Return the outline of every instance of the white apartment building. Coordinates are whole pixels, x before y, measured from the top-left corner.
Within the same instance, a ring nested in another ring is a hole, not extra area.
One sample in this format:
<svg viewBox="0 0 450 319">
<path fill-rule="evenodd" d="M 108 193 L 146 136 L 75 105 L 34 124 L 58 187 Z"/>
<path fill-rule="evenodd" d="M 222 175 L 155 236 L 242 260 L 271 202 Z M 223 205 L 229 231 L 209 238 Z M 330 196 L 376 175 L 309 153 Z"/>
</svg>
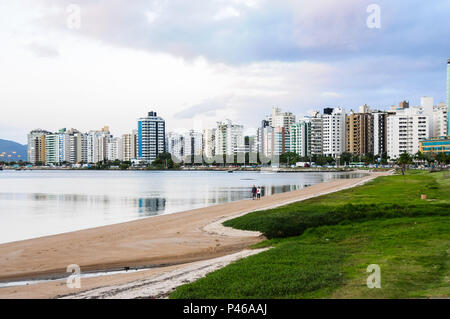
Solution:
<svg viewBox="0 0 450 319">
<path fill-rule="evenodd" d="M 447 136 L 447 120 L 448 116 L 447 111 L 447 107 L 446 103 L 439 103 L 438 105 L 434 105 L 434 99 L 431 97 L 421 97 L 421 108 L 423 115 L 429 116 L 429 130 L 430 138 L 436 138 L 444 136 Z"/>
<path fill-rule="evenodd" d="M 103 161 L 107 158 L 107 143 L 112 137 L 107 126 L 106 126 L 100 131 L 89 131 L 86 135 L 87 157 L 87 163 L 97 163 Z"/>
<path fill-rule="evenodd" d="M 202 133 L 193 131 L 195 130 L 191 130 L 184 134 L 184 159 L 185 163 L 191 163 L 193 159 L 197 163 L 202 163 L 203 143 L 203 138 Z"/>
<path fill-rule="evenodd" d="M 166 140 L 167 140 L 166 144 L 167 152 L 171 154 L 172 155 L 172 159 L 177 163 L 181 163 L 183 159 L 184 155 L 184 139 L 183 135 L 176 133 L 171 132 L 167 134 Z"/>
<path fill-rule="evenodd" d="M 227 120 L 222 122 L 218 122 L 215 135 L 215 149 L 216 155 L 235 155 L 245 151 L 245 141 L 243 133 L 244 127 L 240 125 L 233 124 L 231 120 Z"/>
<path fill-rule="evenodd" d="M 290 112 L 283 112 L 279 107 L 273 107 L 271 115 L 267 116 L 267 121 L 270 127 L 275 128 L 274 135 L 275 133 L 274 140 L 275 145 L 274 150 L 274 155 L 280 155 L 286 152 L 290 152 L 290 129 L 291 125 L 295 124 L 296 120 L 296 116 Z M 279 128 L 284 128 L 284 130 L 280 130 Z"/>
<path fill-rule="evenodd" d="M 154 161 L 158 156 L 160 154 L 165 152 L 166 141 L 165 138 L 165 120 L 157 115 L 157 112 L 149 111 L 148 116 L 138 119 L 138 159 L 145 162 L 150 163 Z"/>
<path fill-rule="evenodd" d="M 271 158 L 274 154 L 274 128 L 270 126 L 266 126 L 266 127 L 260 129 L 260 133 L 261 145 L 260 155 L 265 157 L 267 158 Z"/>
<path fill-rule="evenodd" d="M 267 121 L 269 122 L 269 126 L 274 127 L 274 128 L 279 127 L 290 128 L 291 125 L 295 124 L 296 118 L 294 114 L 290 112 L 282 112 L 281 108 L 275 107 L 272 110 L 272 114 L 268 116 L 267 117 Z"/>
<path fill-rule="evenodd" d="M 331 114 L 323 114 L 323 154 L 326 156 L 331 156 L 335 158 L 339 157 L 345 150 L 345 130 L 346 116 L 344 108 L 334 108 Z"/>
<path fill-rule="evenodd" d="M 311 134 L 310 143 L 310 149 L 311 155 L 322 155 L 323 153 L 323 115 L 318 111 L 313 111 L 309 117 L 309 120 L 311 124 L 311 128 L 310 130 Z"/>
<path fill-rule="evenodd" d="M 203 130 L 203 156 L 208 159 L 209 158 L 210 159 L 214 157 L 215 155 L 215 139 L 216 129 L 207 129 Z"/>
<path fill-rule="evenodd" d="M 66 129 L 61 129 L 58 134 L 59 138 L 59 161 L 57 162 L 61 163 L 65 162 L 70 163 L 71 153 L 70 139 L 70 135 L 66 132 Z"/>
<path fill-rule="evenodd" d="M 302 157 L 306 157 L 310 156 L 311 152 L 311 121 L 308 119 L 304 119 L 295 124 L 291 125 L 290 132 L 290 152 L 296 153 Z"/>
<path fill-rule="evenodd" d="M 112 161 L 118 160 L 122 161 L 123 159 L 123 143 L 121 138 L 116 137 L 110 139 L 106 141 L 106 159 Z"/>
<path fill-rule="evenodd" d="M 45 137 L 45 160 L 46 164 L 58 164 L 60 160 L 59 149 L 59 135 L 60 134 L 57 133 L 53 134 L 47 134 Z"/>
<path fill-rule="evenodd" d="M 408 153 L 412 155 L 419 151 L 419 144 L 421 140 L 430 138 L 430 117 L 424 113 L 421 108 L 410 108 L 399 111 L 394 115 L 389 115 L 387 119 L 387 154 L 392 159 L 400 158 L 398 157 L 403 153 Z"/>
<path fill-rule="evenodd" d="M 434 106 L 433 115 L 433 136 L 431 137 L 437 137 L 446 136 L 448 135 L 447 130 L 447 120 L 448 116 L 447 111 L 447 107 L 446 103 L 440 103 L 436 106 Z"/>
</svg>

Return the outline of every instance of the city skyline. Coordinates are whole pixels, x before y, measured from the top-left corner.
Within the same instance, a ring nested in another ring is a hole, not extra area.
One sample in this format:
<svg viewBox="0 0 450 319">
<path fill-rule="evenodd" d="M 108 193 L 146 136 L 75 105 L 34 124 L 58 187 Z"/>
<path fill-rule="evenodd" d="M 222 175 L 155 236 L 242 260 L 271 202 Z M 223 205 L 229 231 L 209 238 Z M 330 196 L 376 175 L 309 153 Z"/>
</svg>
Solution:
<svg viewBox="0 0 450 319">
<path fill-rule="evenodd" d="M 24 133 L 36 128 L 33 122 L 38 121 L 41 127 L 56 131 L 62 127 L 75 127 L 82 131 L 109 124 L 115 136 L 125 134 L 135 123 L 137 114 L 145 114 L 149 108 L 156 108 L 169 124 L 167 130 L 194 127 L 193 123 L 203 122 L 205 128 L 213 126 L 217 119 L 229 118 L 250 129 L 259 127 L 253 118 L 263 118 L 272 106 L 278 106 L 300 117 L 316 109 L 327 107 L 343 107 L 348 111 L 366 103 L 377 109 L 385 109 L 403 99 L 409 100 L 412 106 L 419 105 L 421 96 L 433 96 L 437 103 L 446 101 L 445 70 L 441 65 L 448 60 L 449 45 L 445 40 L 445 15 L 449 3 L 425 4 L 419 1 L 399 3 L 379 1 L 381 12 L 381 29 L 371 29 L 366 26 L 368 1 L 323 2 L 319 4 L 283 1 L 276 6 L 268 1 L 212 1 L 186 6 L 180 1 L 140 1 L 132 8 L 122 4 L 103 4 L 101 13 L 98 5 L 83 1 L 76 2 L 80 9 L 81 27 L 69 29 L 66 22 L 72 11 L 67 11 L 70 1 L 52 2 L 43 0 L 4 3 L 0 5 L 2 51 L 1 56 L 2 81 L 0 138 L 26 143 Z M 189 20 L 177 22 L 185 10 L 195 16 L 196 24 Z M 246 35 L 240 35 L 241 27 L 247 30 Z M 158 39 L 154 33 L 165 35 Z M 413 25 L 417 32 L 410 32 Z"/>
</svg>

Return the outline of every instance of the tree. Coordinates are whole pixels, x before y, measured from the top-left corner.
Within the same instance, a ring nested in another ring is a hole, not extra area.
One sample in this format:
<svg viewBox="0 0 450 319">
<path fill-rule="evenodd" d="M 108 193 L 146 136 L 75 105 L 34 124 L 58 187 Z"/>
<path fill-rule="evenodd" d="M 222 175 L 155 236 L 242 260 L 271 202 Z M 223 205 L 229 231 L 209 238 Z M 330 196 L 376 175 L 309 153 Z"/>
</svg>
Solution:
<svg viewBox="0 0 450 319">
<path fill-rule="evenodd" d="M 402 174 L 403 175 L 405 175 L 406 170 L 408 166 L 409 165 L 413 163 L 413 159 L 412 159 L 411 155 L 405 152 L 406 153 L 402 153 L 397 161 L 397 164 L 401 166 Z"/>
<path fill-rule="evenodd" d="M 381 154 L 380 164 L 381 163 L 383 165 L 387 165 L 388 163 L 389 158 L 387 154 L 387 152 L 385 152 Z"/>
<path fill-rule="evenodd" d="M 341 154 L 340 159 L 341 164 L 342 164 L 346 165 L 351 163 L 352 161 L 352 154 L 348 152 L 345 152 Z"/>
<path fill-rule="evenodd" d="M 174 168 L 174 163 L 172 159 L 172 157 L 170 153 L 162 153 L 157 156 L 157 158 L 152 162 L 151 166 L 156 167 L 164 169 L 170 169 Z"/>
<path fill-rule="evenodd" d="M 441 152 L 441 153 L 436 154 L 435 159 L 438 163 L 438 165 L 442 165 L 446 163 L 447 161 L 447 157 L 445 153 Z"/>
<path fill-rule="evenodd" d="M 291 165 L 296 163 L 300 161 L 300 157 L 297 153 L 293 152 L 287 152 L 289 153 L 285 153 L 280 156 L 280 163 L 283 164 L 289 164 Z"/>
</svg>

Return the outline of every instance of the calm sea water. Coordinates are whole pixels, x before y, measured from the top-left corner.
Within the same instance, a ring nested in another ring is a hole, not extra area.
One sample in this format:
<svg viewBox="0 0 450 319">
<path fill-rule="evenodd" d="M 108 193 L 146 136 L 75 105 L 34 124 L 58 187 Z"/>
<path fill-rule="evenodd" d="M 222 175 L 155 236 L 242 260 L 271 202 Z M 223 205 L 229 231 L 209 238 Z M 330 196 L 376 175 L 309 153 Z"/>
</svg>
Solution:
<svg viewBox="0 0 450 319">
<path fill-rule="evenodd" d="M 150 171 L 125 172 L 113 171 L 0 171 L 0 243 L 10 242 L 129 221 L 152 216 L 177 212 L 250 198 L 250 190 L 253 185 L 262 186 L 265 195 L 295 190 L 332 179 L 360 176 L 355 173 L 282 173 L 236 172 L 232 174 L 226 172 Z"/>
</svg>

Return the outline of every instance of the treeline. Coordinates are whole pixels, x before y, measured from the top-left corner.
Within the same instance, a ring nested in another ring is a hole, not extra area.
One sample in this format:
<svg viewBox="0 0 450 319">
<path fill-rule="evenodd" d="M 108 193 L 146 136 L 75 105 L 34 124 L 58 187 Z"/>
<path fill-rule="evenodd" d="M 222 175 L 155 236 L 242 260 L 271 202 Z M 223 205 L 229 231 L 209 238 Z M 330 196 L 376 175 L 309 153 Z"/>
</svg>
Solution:
<svg viewBox="0 0 450 319">
<path fill-rule="evenodd" d="M 367 165 L 374 164 L 387 165 L 391 163 L 402 165 L 422 165 L 429 166 L 450 164 L 450 154 L 440 153 L 432 154 L 427 152 L 426 154 L 419 152 L 414 155 L 410 155 L 406 153 L 402 154 L 399 159 L 393 160 L 389 159 L 386 153 L 380 156 L 374 156 L 373 154 L 361 155 L 355 155 L 348 153 L 342 153 L 339 159 L 329 156 L 317 155 L 313 155 L 309 157 L 303 157 L 296 153 L 289 152 L 279 156 L 279 163 L 283 165 L 294 165 L 299 162 L 308 163 L 313 163 L 318 166 L 333 165 L 337 165 L 344 166 L 353 163 L 361 163 Z M 229 161 L 230 158 L 224 155 L 222 161 L 209 163 L 204 160 L 200 163 L 195 163 L 192 156 L 190 163 L 181 162 L 181 163 L 174 162 L 170 153 L 161 153 L 152 164 L 141 164 L 137 166 L 149 170 L 179 169 L 183 166 L 223 166 L 232 165 L 236 166 L 241 165 L 270 165 L 270 162 L 262 162 L 258 154 L 257 159 L 257 163 L 249 163 L 250 157 L 249 153 L 245 153 L 245 164 L 239 161 L 238 155 L 234 155 L 234 161 Z M 87 169 L 96 170 L 106 170 L 116 168 L 122 170 L 126 170 L 134 166 L 131 161 L 109 160 L 105 160 L 91 165 Z M 0 161 L 0 166 L 15 166 L 13 165 L 24 166 L 31 164 L 23 161 L 13 162 Z M 54 166 L 66 166 L 71 164 L 67 162 L 63 162 Z M 36 162 L 34 166 L 45 166 L 44 162 Z M 83 165 L 88 163 L 79 163 Z"/>
</svg>

